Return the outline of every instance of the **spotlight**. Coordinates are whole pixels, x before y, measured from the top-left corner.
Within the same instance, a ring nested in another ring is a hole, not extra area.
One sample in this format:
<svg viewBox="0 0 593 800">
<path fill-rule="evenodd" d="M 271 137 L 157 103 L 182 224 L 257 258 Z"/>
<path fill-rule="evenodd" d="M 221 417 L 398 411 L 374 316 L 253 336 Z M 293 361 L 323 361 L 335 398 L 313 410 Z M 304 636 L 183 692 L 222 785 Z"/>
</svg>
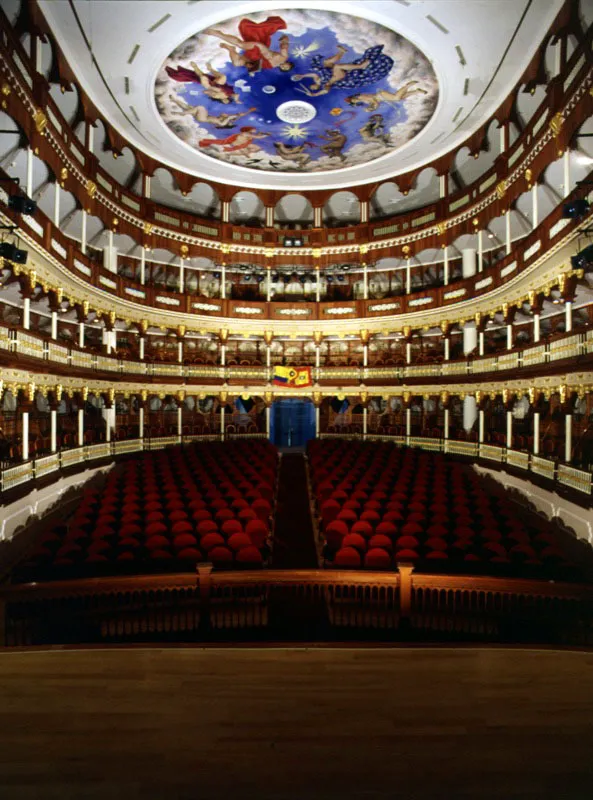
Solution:
<svg viewBox="0 0 593 800">
<path fill-rule="evenodd" d="M 37 204 L 26 195 L 11 195 L 8 200 L 8 207 L 20 214 L 25 215 L 34 215 L 37 209 Z"/>
<path fill-rule="evenodd" d="M 574 269 L 584 269 L 593 262 L 593 245 L 589 245 L 571 258 L 571 264 Z"/>
<path fill-rule="evenodd" d="M 562 216 L 565 218 L 574 219 L 581 219 L 589 210 L 590 206 L 588 201 L 583 198 L 578 198 L 569 203 L 565 204 L 563 207 L 563 212 Z"/>
<path fill-rule="evenodd" d="M 0 256 L 15 263 L 22 264 L 26 264 L 28 255 L 28 251 L 19 249 L 15 245 L 8 242 L 2 242 L 0 245 Z"/>
</svg>

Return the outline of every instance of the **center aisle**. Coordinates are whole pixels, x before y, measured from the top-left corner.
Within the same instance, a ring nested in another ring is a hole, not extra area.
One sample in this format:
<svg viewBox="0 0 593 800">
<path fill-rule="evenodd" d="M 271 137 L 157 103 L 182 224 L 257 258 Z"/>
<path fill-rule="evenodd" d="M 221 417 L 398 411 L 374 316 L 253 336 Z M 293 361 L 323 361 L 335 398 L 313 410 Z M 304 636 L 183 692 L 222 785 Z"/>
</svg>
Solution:
<svg viewBox="0 0 593 800">
<path fill-rule="evenodd" d="M 295 569 L 317 568 L 318 563 L 309 503 L 305 458 L 303 453 L 286 453 L 281 456 L 275 519 L 275 540 L 272 564 L 272 568 Z"/>
</svg>

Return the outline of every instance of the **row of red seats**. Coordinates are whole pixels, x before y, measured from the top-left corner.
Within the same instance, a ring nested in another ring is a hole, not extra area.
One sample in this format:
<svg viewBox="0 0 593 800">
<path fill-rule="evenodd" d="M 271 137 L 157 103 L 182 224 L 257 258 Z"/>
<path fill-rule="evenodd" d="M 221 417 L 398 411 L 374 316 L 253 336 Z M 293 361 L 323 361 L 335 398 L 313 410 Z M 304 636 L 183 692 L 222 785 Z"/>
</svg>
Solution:
<svg viewBox="0 0 593 800">
<path fill-rule="evenodd" d="M 552 533 L 518 519 L 515 505 L 487 489 L 482 478 L 465 465 L 450 460 L 442 454 L 395 447 L 392 443 L 357 443 L 331 440 L 311 442 L 308 450 L 311 480 L 321 528 L 325 538 L 324 554 L 326 565 L 344 568 L 394 569 L 398 561 L 428 562 L 431 570 L 437 565 L 449 569 L 453 566 L 472 572 L 508 567 L 519 568 L 527 576 L 542 571 L 573 570 Z"/>
<path fill-rule="evenodd" d="M 142 572 L 148 563 L 168 563 L 181 569 L 203 560 L 212 561 L 216 567 L 242 566 L 257 567 L 263 564 L 268 556 L 272 525 L 277 455 L 270 443 L 259 442 L 203 443 L 146 454 L 115 469 L 110 473 L 102 489 L 88 489 L 68 523 L 46 532 L 24 568 L 27 578 L 38 571 L 51 579 L 56 569 L 71 574 L 86 573 L 93 569 L 109 573 L 109 567 L 125 565 L 132 571 Z"/>
</svg>

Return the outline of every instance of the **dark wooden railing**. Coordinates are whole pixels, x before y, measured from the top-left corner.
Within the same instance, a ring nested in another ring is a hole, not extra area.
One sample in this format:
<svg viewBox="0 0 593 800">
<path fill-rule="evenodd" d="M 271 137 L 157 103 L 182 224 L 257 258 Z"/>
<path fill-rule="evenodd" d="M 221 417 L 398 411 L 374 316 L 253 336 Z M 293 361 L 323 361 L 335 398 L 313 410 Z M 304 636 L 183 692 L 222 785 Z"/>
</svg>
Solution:
<svg viewBox="0 0 593 800">
<path fill-rule="evenodd" d="M 87 579 L 7 586 L 0 589 L 0 641 L 8 647 L 45 644 L 169 640 L 212 640 L 241 637 L 275 640 L 306 639 L 312 640 L 363 637 L 418 639 L 429 636 L 498 641 L 531 641 L 584 644 L 593 642 L 593 585 L 487 577 L 416 574 L 411 565 L 402 563 L 394 573 L 321 570 L 265 570 L 253 572 L 215 572 L 210 564 L 199 564 L 196 573 Z"/>
</svg>

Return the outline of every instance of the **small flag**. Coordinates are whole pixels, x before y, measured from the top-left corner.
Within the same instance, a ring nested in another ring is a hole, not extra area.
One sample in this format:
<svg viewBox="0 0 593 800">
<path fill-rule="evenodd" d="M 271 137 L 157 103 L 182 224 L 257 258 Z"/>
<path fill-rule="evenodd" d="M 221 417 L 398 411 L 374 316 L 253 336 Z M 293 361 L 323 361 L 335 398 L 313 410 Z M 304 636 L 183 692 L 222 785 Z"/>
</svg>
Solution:
<svg viewBox="0 0 593 800">
<path fill-rule="evenodd" d="M 300 388 L 312 385 L 311 376 L 311 367 L 290 367 L 278 366 L 274 368 L 273 382 L 275 385 L 286 386 L 294 388 Z"/>
</svg>

